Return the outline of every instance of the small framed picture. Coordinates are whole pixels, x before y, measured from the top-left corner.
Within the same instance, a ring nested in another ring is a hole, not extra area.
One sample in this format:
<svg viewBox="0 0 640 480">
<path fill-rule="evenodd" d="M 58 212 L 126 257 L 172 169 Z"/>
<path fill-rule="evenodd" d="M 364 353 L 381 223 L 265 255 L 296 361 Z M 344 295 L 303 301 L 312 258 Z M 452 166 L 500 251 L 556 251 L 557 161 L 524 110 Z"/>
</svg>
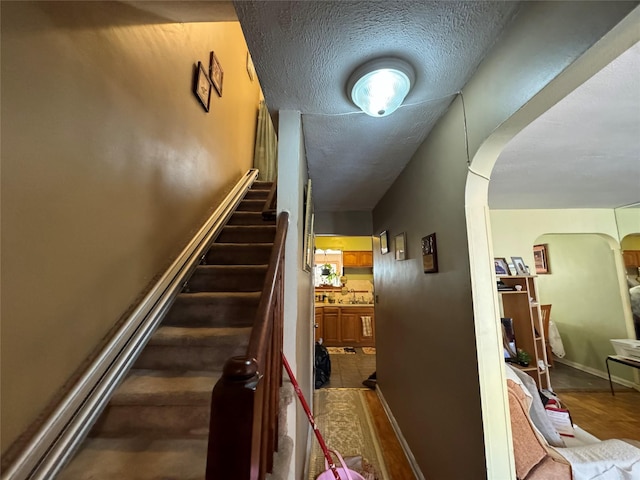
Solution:
<svg viewBox="0 0 640 480">
<path fill-rule="evenodd" d="M 380 251 L 383 255 L 389 252 L 388 243 L 388 233 L 387 231 L 383 231 L 379 236 L 380 240 Z"/>
<path fill-rule="evenodd" d="M 523 259 L 520 257 L 511 257 L 511 259 L 515 267 L 517 275 L 525 276 L 530 274 L 529 273 Z"/>
<path fill-rule="evenodd" d="M 421 239 L 421 246 L 423 261 L 423 269 L 424 273 L 437 273 L 438 271 L 437 253 L 436 238 L 436 233 L 431 234 L 426 236 Z"/>
<path fill-rule="evenodd" d="M 547 244 L 542 244 L 538 245 L 534 245 L 533 250 L 536 272 L 538 274 L 550 274 L 550 271 L 548 261 L 548 257 Z"/>
<path fill-rule="evenodd" d="M 250 53 L 247 50 L 246 59 L 246 69 L 250 80 L 252 81 L 254 80 L 255 72 L 255 68 L 253 63 L 251 57 Z"/>
<path fill-rule="evenodd" d="M 507 276 L 511 275 L 511 273 L 506 258 L 500 257 L 495 257 L 494 260 L 494 266 L 496 275 L 501 276 Z"/>
<path fill-rule="evenodd" d="M 196 96 L 202 105 L 206 112 L 209 112 L 210 105 L 211 91 L 211 83 L 202 63 L 203 62 L 198 62 L 196 74 L 194 82 L 194 92 Z"/>
<path fill-rule="evenodd" d="M 224 73 L 222 68 L 218 59 L 213 51 L 211 51 L 210 56 L 209 75 L 212 83 L 217 92 L 219 97 L 223 96 L 222 95 L 223 81 Z"/>
<path fill-rule="evenodd" d="M 395 236 L 394 246 L 395 250 L 395 260 L 404 260 L 407 258 L 406 243 L 406 233 L 404 232 Z"/>
</svg>

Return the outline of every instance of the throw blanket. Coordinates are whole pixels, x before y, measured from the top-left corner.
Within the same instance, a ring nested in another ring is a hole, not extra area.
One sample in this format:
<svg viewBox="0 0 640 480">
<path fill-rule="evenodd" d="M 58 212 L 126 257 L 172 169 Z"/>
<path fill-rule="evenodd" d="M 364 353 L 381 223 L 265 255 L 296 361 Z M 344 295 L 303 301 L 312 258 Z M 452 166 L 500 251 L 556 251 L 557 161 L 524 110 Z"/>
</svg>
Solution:
<svg viewBox="0 0 640 480">
<path fill-rule="evenodd" d="M 623 441 L 615 439 L 610 439 L 594 444 L 577 447 L 555 449 L 571 464 L 574 480 L 632 480 L 640 478 L 640 449 Z"/>
<path fill-rule="evenodd" d="M 362 326 L 362 336 L 365 337 L 369 337 L 373 336 L 371 316 L 361 316 Z"/>
</svg>

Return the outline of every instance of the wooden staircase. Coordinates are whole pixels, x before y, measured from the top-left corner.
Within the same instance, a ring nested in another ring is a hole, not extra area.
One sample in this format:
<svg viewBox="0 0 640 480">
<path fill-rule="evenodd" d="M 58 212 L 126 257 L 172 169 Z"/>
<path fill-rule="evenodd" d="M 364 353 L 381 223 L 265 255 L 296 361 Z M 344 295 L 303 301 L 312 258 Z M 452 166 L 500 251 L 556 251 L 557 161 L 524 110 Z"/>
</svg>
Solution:
<svg viewBox="0 0 640 480">
<path fill-rule="evenodd" d="M 275 219 L 263 220 L 262 211 L 271 187 L 270 183 L 254 182 L 189 280 L 123 382 L 115 392 L 106 408 L 76 455 L 57 478 L 66 480 L 151 479 L 204 479 L 207 456 L 207 443 L 212 389 L 221 376 L 225 361 L 231 357 L 245 354 L 261 296 L 276 231 Z"/>
</svg>

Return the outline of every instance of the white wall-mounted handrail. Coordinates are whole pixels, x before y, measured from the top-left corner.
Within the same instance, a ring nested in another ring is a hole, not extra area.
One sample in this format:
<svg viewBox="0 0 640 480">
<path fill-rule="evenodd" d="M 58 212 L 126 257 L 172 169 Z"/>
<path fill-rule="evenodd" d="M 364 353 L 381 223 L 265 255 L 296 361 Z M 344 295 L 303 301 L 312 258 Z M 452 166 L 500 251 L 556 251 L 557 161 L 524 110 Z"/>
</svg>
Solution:
<svg viewBox="0 0 640 480">
<path fill-rule="evenodd" d="M 217 236 L 228 218 L 258 175 L 257 169 L 250 169 L 239 181 L 132 313 L 101 352 L 36 433 L 13 463 L 2 474 L 1 480 L 52 479 L 63 467 L 80 444 L 141 351 L 180 291 L 184 282 L 195 268 L 206 249 Z"/>
</svg>

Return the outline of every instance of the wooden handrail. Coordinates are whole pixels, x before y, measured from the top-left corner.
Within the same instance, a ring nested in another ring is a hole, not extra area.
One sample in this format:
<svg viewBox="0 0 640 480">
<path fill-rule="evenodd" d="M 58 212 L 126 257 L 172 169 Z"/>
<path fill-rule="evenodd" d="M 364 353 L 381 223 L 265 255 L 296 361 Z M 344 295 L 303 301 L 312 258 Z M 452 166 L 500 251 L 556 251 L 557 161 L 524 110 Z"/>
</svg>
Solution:
<svg viewBox="0 0 640 480">
<path fill-rule="evenodd" d="M 282 384 L 282 369 L 281 356 L 283 337 L 284 257 L 289 215 L 283 211 L 278 218 L 276 232 L 263 290 L 245 355 L 230 358 L 225 364 L 221 379 L 215 384 L 212 394 L 208 452 L 207 456 L 206 479 L 262 480 L 273 467 L 273 454 L 277 450 L 279 399 L 279 390 Z"/>
<path fill-rule="evenodd" d="M 272 185 L 265 203 L 262 213 L 263 219 L 268 220 L 272 220 L 276 218 L 276 213 L 277 191 L 277 180 L 275 180 Z"/>
</svg>

